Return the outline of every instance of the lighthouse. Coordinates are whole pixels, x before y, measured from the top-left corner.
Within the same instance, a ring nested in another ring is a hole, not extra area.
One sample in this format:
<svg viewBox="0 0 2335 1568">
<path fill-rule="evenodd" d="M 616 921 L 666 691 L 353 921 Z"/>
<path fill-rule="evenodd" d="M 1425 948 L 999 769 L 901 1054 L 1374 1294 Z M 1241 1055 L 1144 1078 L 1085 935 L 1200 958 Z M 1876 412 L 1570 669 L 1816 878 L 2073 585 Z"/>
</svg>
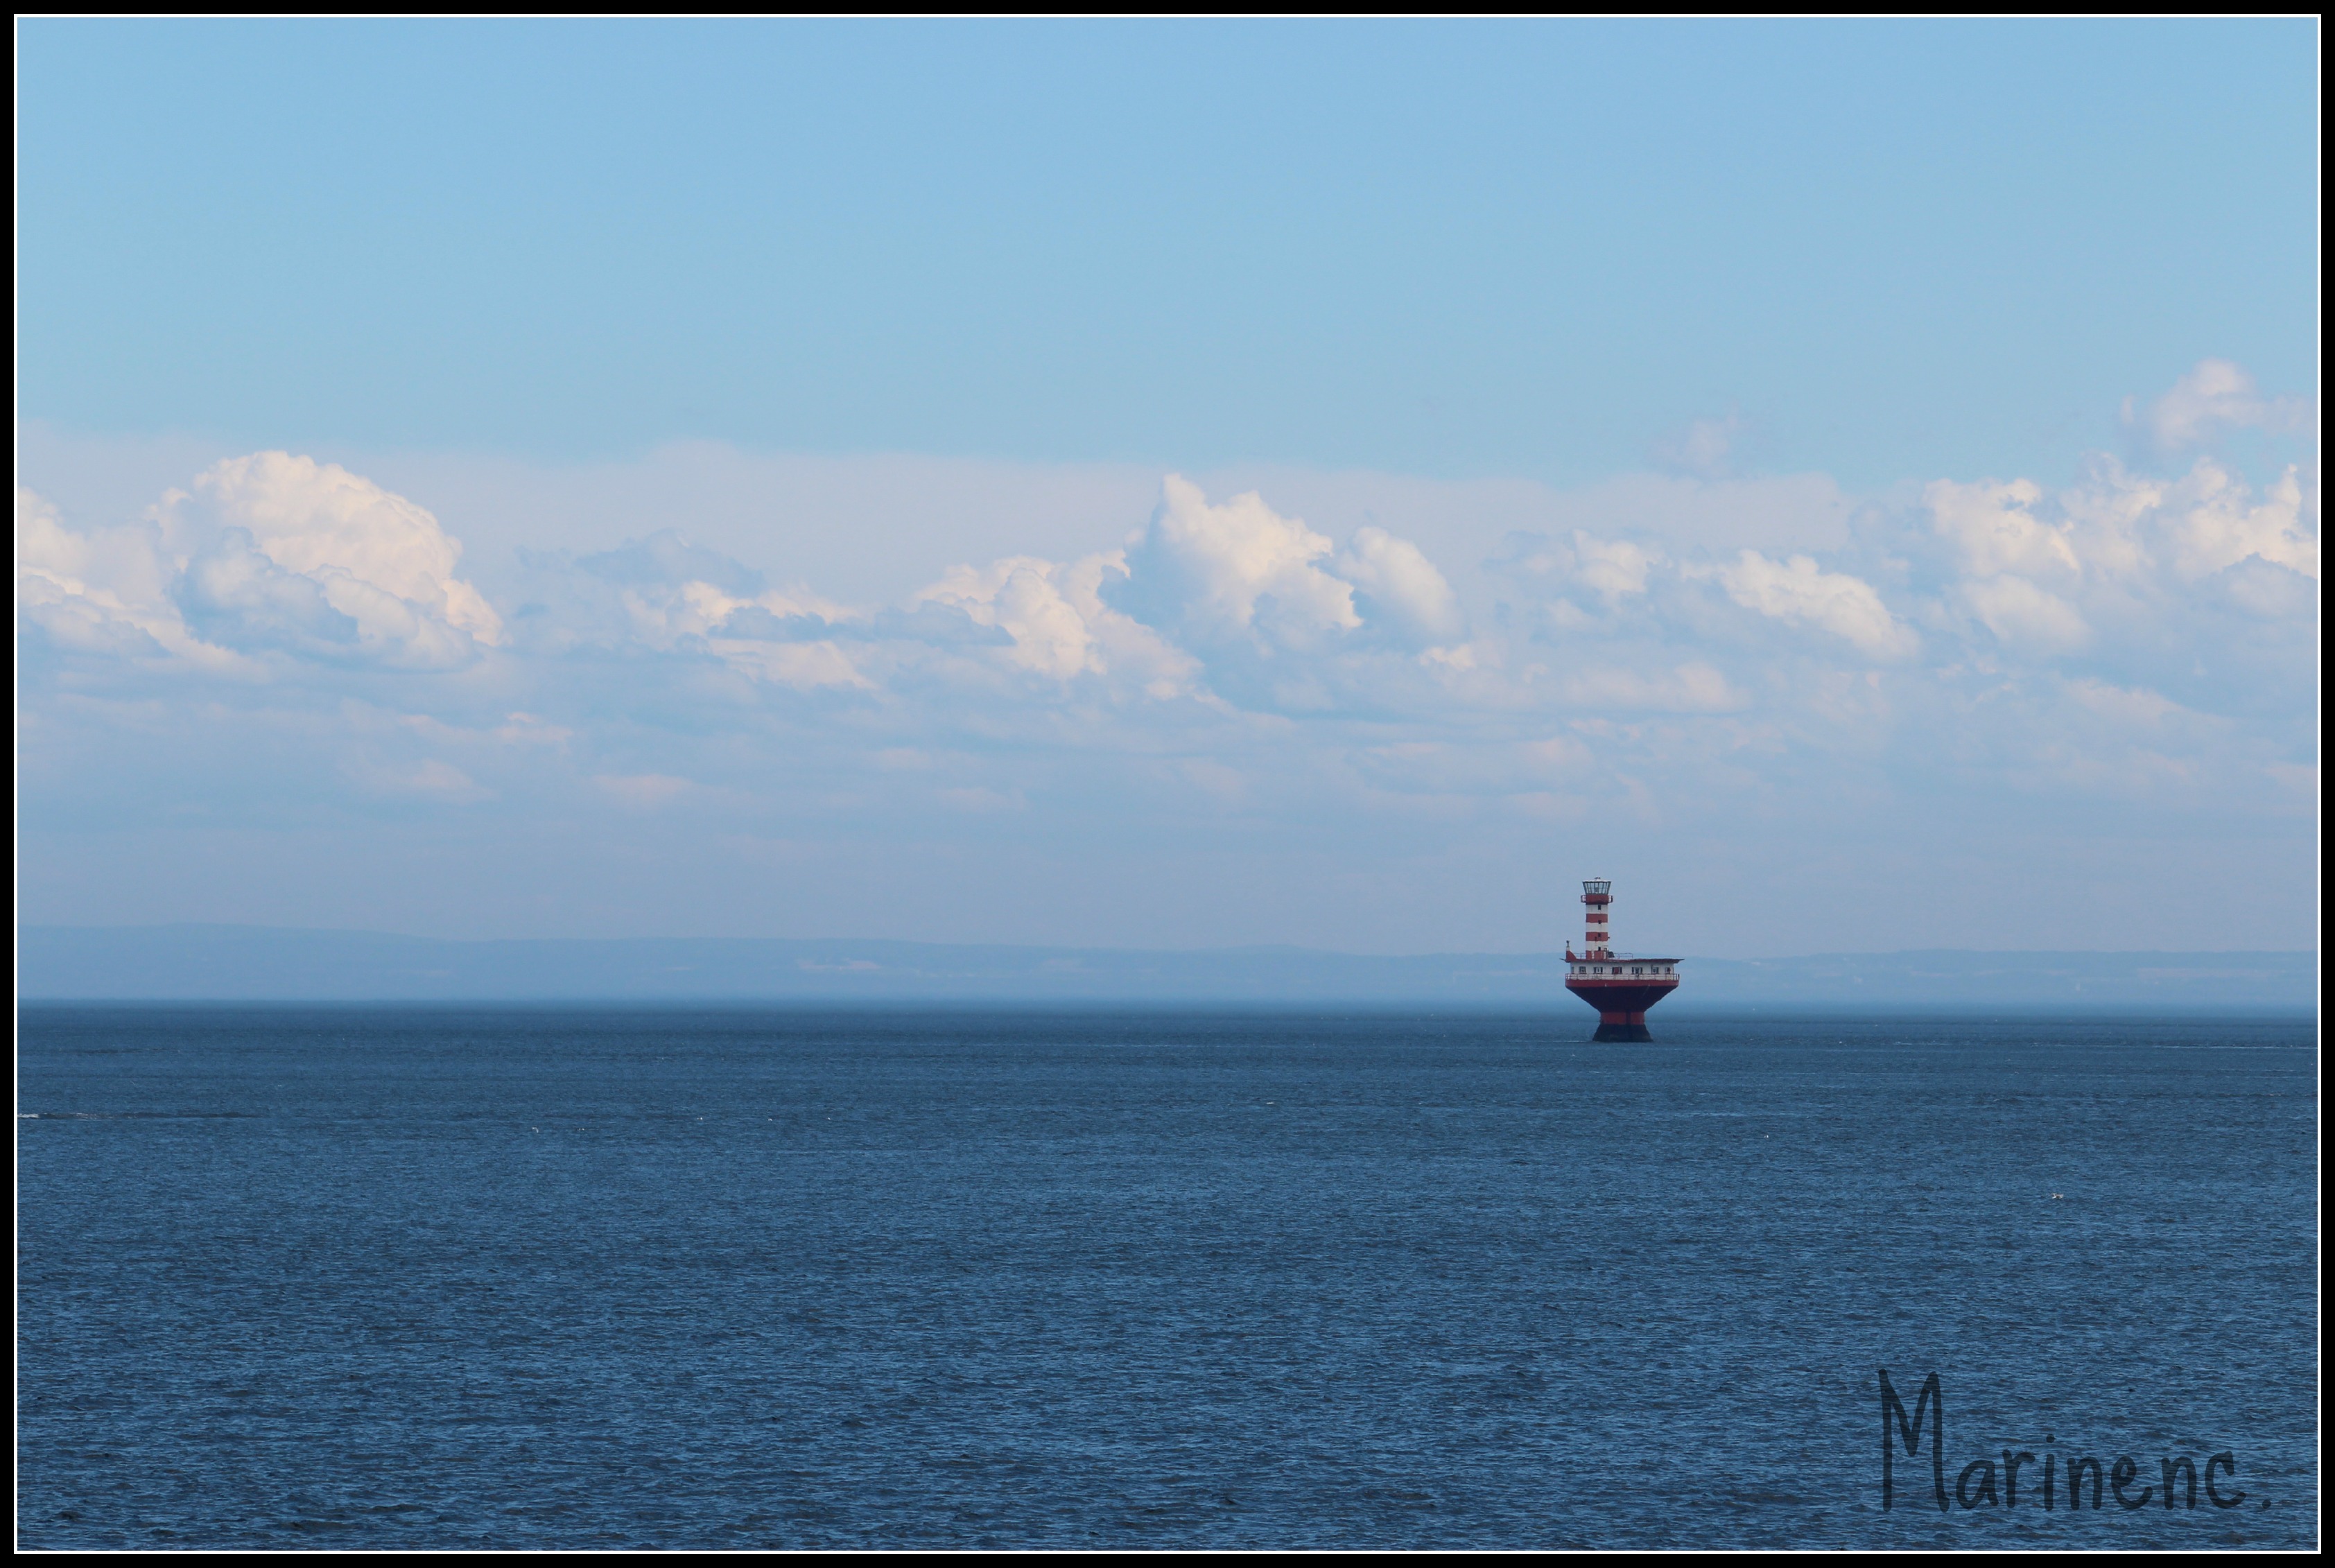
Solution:
<svg viewBox="0 0 2335 1568">
<path fill-rule="evenodd" d="M 1678 987 L 1677 959 L 1616 953 L 1610 944 L 1611 881 L 1603 879 L 1584 880 L 1582 901 L 1585 907 L 1585 951 L 1576 955 L 1567 943 L 1567 989 L 1600 1011 L 1600 1024 L 1593 1039 L 1597 1041 L 1648 1041 L 1652 1039 L 1645 1023 L 1645 1011 Z"/>
</svg>

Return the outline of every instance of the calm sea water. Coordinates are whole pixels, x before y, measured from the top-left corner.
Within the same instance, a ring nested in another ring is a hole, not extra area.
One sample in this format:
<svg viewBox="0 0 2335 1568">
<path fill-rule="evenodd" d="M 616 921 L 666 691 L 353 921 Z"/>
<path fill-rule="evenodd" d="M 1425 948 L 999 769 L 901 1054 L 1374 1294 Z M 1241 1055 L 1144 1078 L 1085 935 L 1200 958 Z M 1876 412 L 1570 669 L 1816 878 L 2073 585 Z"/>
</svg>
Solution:
<svg viewBox="0 0 2335 1568">
<path fill-rule="evenodd" d="M 1677 1545 L 2316 1544 L 2316 1030 L 2307 1022 L 1663 1021 L 1655 1046 L 1590 1047 L 1584 1018 L 654 1011 L 28 1009 L 20 1019 L 19 1544 L 32 1547 Z M 1925 1444 L 1881 1511 L 1879 1367 L 1907 1397 L 1934 1370 L 1945 1399 L 1947 1476 L 2005 1449 L 2136 1460 L 2134 1497 L 2170 1457 L 2233 1454 L 2243 1505 L 2042 1512 L 2030 1464 L 2016 1506 L 1935 1507 Z"/>
</svg>

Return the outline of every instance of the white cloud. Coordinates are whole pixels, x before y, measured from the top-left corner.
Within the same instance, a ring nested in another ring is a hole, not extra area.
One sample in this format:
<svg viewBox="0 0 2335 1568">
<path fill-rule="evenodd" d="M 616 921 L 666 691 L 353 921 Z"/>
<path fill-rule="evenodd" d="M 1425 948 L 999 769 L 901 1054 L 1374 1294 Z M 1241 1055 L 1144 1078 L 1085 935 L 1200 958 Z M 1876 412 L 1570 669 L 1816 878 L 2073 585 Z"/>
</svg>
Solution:
<svg viewBox="0 0 2335 1568">
<path fill-rule="evenodd" d="M 1933 532 L 1952 557 L 1936 589 L 1941 600 L 1983 627 L 2004 652 L 2042 660 L 2098 648 L 2103 628 L 2113 627 L 2127 647 L 2166 650 L 2205 634 L 2201 618 L 2223 604 L 2268 622 L 2315 616 L 2319 553 L 2316 466 L 2291 466 L 2260 494 L 2219 460 L 2202 455 L 2177 479 L 2136 474 L 2105 455 L 2093 460 L 2081 481 L 2054 495 L 2030 481 L 1930 484 L 1923 493 Z"/>
<path fill-rule="evenodd" d="M 1735 411 L 1721 418 L 1697 420 L 1654 444 L 1652 454 L 1658 466 L 1710 480 L 1728 477 L 1734 465 L 1735 451 L 1749 423 Z"/>
<path fill-rule="evenodd" d="M 1454 673 L 1463 673 L 1496 664 L 1497 661 L 1489 644 L 1461 644 L 1448 646 L 1426 648 L 1419 655 L 1419 661 L 1423 666 L 1440 669 Z"/>
<path fill-rule="evenodd" d="M 34 494 L 19 492 L 17 544 L 19 610 L 63 650 L 145 653 L 213 671 L 245 669 L 251 655 L 420 670 L 458 668 L 501 639 L 500 618 L 470 584 L 453 575 L 461 550 L 427 511 L 340 469 L 278 452 L 222 461 L 195 479 L 193 490 L 170 490 L 142 522 L 124 527 L 74 529 Z"/>
<path fill-rule="evenodd" d="M 276 567 L 315 585 L 327 604 L 355 624 L 354 640 L 372 653 L 393 660 L 434 665 L 459 662 L 471 644 L 491 646 L 501 641 L 501 619 L 470 583 L 455 575 L 461 549 L 428 510 L 335 465 L 272 450 L 222 461 L 197 478 L 190 491 L 167 495 L 158 513 L 166 538 L 186 557 L 239 532 Z"/>
<path fill-rule="evenodd" d="M 89 532 L 69 529 L 53 506 L 30 489 L 20 488 L 15 495 L 16 598 L 20 622 L 38 629 L 60 647 L 77 653 L 135 658 L 160 657 L 189 650 L 192 644 L 167 595 L 170 573 L 160 553 L 159 531 L 150 525 Z"/>
<path fill-rule="evenodd" d="M 2320 585 L 2315 577 L 2251 557 L 2220 573 L 2210 582 L 2221 589 L 2221 596 L 2255 620 L 2316 624 Z"/>
<path fill-rule="evenodd" d="M 941 581 L 919 591 L 912 602 L 936 602 L 960 608 L 979 624 L 1003 627 L 1013 639 L 1008 659 L 1023 668 L 1061 680 L 1103 669 L 1100 653 L 1084 614 L 1066 598 L 1056 579 L 1064 568 L 1034 557 L 1012 557 L 980 568 L 962 565 L 949 569 Z"/>
<path fill-rule="evenodd" d="M 758 610 L 779 621 L 813 618 L 828 624 L 849 619 L 848 612 L 773 590 L 735 595 L 712 583 L 696 578 L 671 584 L 639 584 L 625 586 L 619 597 L 639 634 L 654 646 L 670 647 L 685 639 L 716 636 L 743 610 Z"/>
<path fill-rule="evenodd" d="M 1734 602 L 1769 618 L 1814 625 L 1842 638 L 1869 655 L 1883 658 L 1908 657 L 1919 646 L 1916 635 L 1892 615 L 1872 586 L 1853 576 L 1823 571 L 1812 557 L 1798 555 L 1777 563 L 1754 550 L 1743 550 L 1735 564 L 1716 573 L 1720 581 Z"/>
<path fill-rule="evenodd" d="M 2247 486 L 2210 460 L 2199 460 L 2188 477 L 2166 494 L 2177 571 L 2191 580 L 2254 557 L 2314 579 L 2320 575 L 2316 496 L 2306 498 L 2298 469 L 2290 467 L 2258 504 Z"/>
<path fill-rule="evenodd" d="M 206 541 L 186 562 L 174 595 L 189 625 L 209 642 L 247 650 L 273 649 L 330 659 L 357 653 L 361 625 L 343 605 L 366 609 L 377 640 L 383 633 L 412 632 L 414 617 L 401 613 L 402 601 L 344 577 L 339 584 L 343 604 L 335 605 L 317 579 L 283 568 L 256 547 L 249 533 L 232 528 Z"/>
<path fill-rule="evenodd" d="M 1966 484 L 1939 479 L 1923 492 L 1938 533 L 1958 548 L 1963 571 L 1972 576 L 1986 576 L 2010 572 L 2036 575 L 2072 574 L 2081 569 L 2068 525 L 2043 522 L 2031 510 L 2043 497 L 2039 486 L 2022 479 L 2007 483 L 1986 481 Z"/>
<path fill-rule="evenodd" d="M 618 597 L 636 634 L 650 646 L 662 650 L 702 646 L 737 673 L 768 683 L 800 690 L 832 687 L 870 690 L 876 685 L 829 634 L 856 631 L 860 616 L 810 595 L 792 595 L 774 590 L 732 593 L 712 582 L 693 577 L 678 583 L 635 582 L 620 589 Z"/>
<path fill-rule="evenodd" d="M 1340 554 L 1335 564 L 1341 576 L 1393 615 L 1406 628 L 1429 640 L 1447 638 L 1460 631 L 1463 624 L 1457 596 L 1442 574 L 1416 546 L 1375 526 L 1359 529 L 1348 549 Z"/>
<path fill-rule="evenodd" d="M 1551 601 L 1546 609 L 1556 625 L 1570 628 L 1592 625 L 1595 616 L 1574 600 L 1594 597 L 1608 614 L 1615 610 L 1623 599 L 1646 594 L 1652 573 L 1679 564 L 1660 549 L 1629 538 L 1607 538 L 1574 529 L 1568 543 L 1556 542 L 1542 533 L 1513 531 L 1484 565 L 1488 572 L 1529 582 L 1536 581 L 1571 595 Z"/>
<path fill-rule="evenodd" d="M 835 642 L 765 642 L 748 639 L 712 639 L 708 645 L 734 670 L 770 683 L 804 691 L 820 688 L 874 690 L 877 685 Z"/>
<path fill-rule="evenodd" d="M 1581 531 L 1574 535 L 1574 572 L 1578 578 L 1611 605 L 1625 595 L 1645 593 L 1649 570 L 1662 558 L 1654 553 L 1627 540 L 1601 540 Z"/>
<path fill-rule="evenodd" d="M 956 609 L 977 625 L 1002 628 L 1012 640 L 1003 658 L 1014 667 L 1064 682 L 1080 674 L 1119 675 L 1152 698 L 1167 698 L 1188 692 L 1197 663 L 1151 629 L 1104 602 L 1104 585 L 1125 582 L 1124 553 L 1111 550 L 1063 566 L 1032 557 L 1012 557 L 980 568 L 958 565 L 911 597 L 911 605 L 936 604 Z"/>
<path fill-rule="evenodd" d="M 1151 520 L 1126 551 L 1127 588 L 1116 600 L 1147 624 L 1210 642 L 1246 636 L 1263 644 L 1302 646 L 1361 624 L 1351 586 L 1315 564 L 1332 554 L 1332 542 L 1297 519 L 1280 517 L 1254 490 L 1213 506 L 1198 488 L 1177 475 L 1168 475 Z"/>
<path fill-rule="evenodd" d="M 888 558 L 862 599 L 837 594 L 835 539 L 799 555 L 794 497 L 765 494 L 707 548 L 669 454 L 620 489 L 644 502 L 634 531 L 571 535 L 566 513 L 501 469 L 493 527 L 538 532 L 483 537 L 465 520 L 466 556 L 437 518 L 482 518 L 484 500 L 412 487 L 435 511 L 345 470 L 279 453 L 211 466 L 139 521 L 92 520 L 19 492 L 18 599 L 28 777 L 70 772 L 110 734 L 135 779 L 176 716 L 249 756 L 230 803 L 301 771 L 364 795 L 364 809 L 562 812 L 719 800 L 725 817 L 814 859 L 891 809 L 928 823 L 958 810 L 983 817 L 933 858 L 1086 819 L 1163 837 L 1231 814 L 1264 833 L 1400 808 L 1416 823 L 1549 818 L 1595 826 L 1615 812 L 1733 834 L 1717 802 L 1864 799 L 1951 776 L 1958 789 L 2243 799 L 2247 809 L 2296 811 L 2287 778 L 2315 761 L 2318 496 L 2315 463 L 2252 485 L 2233 462 L 2199 455 L 2179 474 L 2097 457 L 2074 484 L 1943 480 L 1860 500 L 1819 476 L 1709 482 L 1635 474 L 1563 494 L 1519 482 L 1312 475 L 1214 487 L 1167 479 L 1153 508 L 1115 478 L 1086 519 L 1051 514 L 1017 541 L 1002 489 L 960 537 L 943 464 L 925 463 L 916 520 L 870 527 L 857 547 Z M 837 468 L 819 528 L 846 534 L 854 510 Z M 352 697 L 402 717 L 359 735 L 339 708 Z"/>
<path fill-rule="evenodd" d="M 2159 452 L 2170 452 L 2209 441 L 2225 429 L 2252 428 L 2279 433 L 2309 430 L 2316 413 L 2310 400 L 2297 397 L 2263 398 L 2250 374 L 2233 362 L 2211 358 L 2200 361 L 2161 396 L 2141 410 L 2127 397 L 2122 414 L 2127 424 L 2143 431 Z"/>
<path fill-rule="evenodd" d="M 2006 576 L 1964 585 L 1960 591 L 1960 601 L 2002 643 L 2046 654 L 2080 650 L 2090 639 L 2091 630 L 2074 605 L 2024 578 Z"/>
</svg>

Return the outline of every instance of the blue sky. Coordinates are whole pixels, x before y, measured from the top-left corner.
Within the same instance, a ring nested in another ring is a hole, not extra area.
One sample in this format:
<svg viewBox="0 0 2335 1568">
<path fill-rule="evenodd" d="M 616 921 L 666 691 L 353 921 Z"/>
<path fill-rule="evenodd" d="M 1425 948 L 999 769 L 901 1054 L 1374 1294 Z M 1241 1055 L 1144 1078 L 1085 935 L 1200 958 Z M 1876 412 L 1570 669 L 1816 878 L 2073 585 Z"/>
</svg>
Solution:
<svg viewBox="0 0 2335 1568">
<path fill-rule="evenodd" d="M 1363 949 L 1546 948 L 1572 927 L 1566 883 L 1613 875 L 1668 947 L 1724 954 L 1905 946 L 2301 946 L 2316 939 L 2318 32 L 2307 24 L 45 24 L 19 26 L 19 896 L 26 920 L 233 919 L 480 934 L 774 934 L 1184 944 L 1281 941 Z M 2179 889 L 2204 878 L 2239 891 L 2204 937 Z"/>
</svg>

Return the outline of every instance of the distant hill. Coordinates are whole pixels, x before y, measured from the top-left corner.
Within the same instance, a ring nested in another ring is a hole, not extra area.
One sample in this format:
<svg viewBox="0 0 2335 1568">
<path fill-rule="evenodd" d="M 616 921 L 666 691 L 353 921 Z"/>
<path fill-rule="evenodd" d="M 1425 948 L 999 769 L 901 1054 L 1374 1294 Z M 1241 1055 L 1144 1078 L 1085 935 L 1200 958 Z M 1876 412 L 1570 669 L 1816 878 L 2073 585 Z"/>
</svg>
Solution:
<svg viewBox="0 0 2335 1568">
<path fill-rule="evenodd" d="M 1562 992 L 1563 957 L 1546 954 L 1351 955 L 1280 946 L 1177 952 L 964 945 L 853 940 L 683 939 L 457 941 L 359 932 L 176 924 L 111 928 L 29 926 L 17 933 L 20 1000 L 755 1002 L 1206 1003 L 1580 1008 Z M 1759 960 L 1687 959 L 1681 992 L 1663 1004 L 1664 1013 L 1764 1008 L 2017 1010 L 2103 1011 L 2316 1011 L 2315 953 L 1998 953 L 1940 951 Z"/>
</svg>

